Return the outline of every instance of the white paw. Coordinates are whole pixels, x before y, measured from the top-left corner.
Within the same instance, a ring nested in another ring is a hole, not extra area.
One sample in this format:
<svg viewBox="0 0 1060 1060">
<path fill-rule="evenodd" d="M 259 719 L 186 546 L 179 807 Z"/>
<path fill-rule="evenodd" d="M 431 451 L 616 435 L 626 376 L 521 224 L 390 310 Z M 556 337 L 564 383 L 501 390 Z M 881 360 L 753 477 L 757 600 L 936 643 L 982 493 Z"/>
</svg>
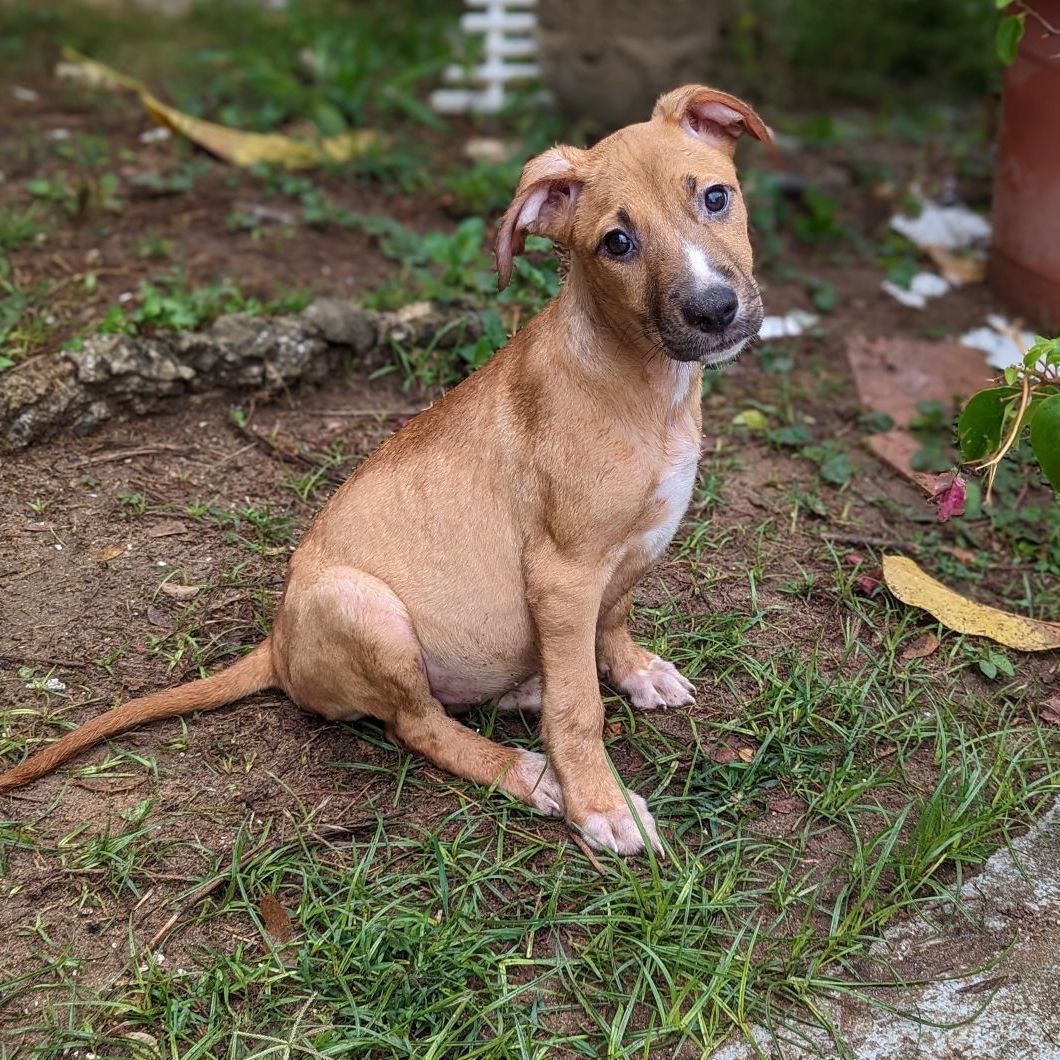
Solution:
<svg viewBox="0 0 1060 1060">
<path fill-rule="evenodd" d="M 629 697 L 636 708 L 643 709 L 684 706 L 694 703 L 694 685 L 678 671 L 673 664 L 654 655 L 649 665 L 635 671 L 619 684 L 619 689 Z"/>
<path fill-rule="evenodd" d="M 644 847 L 641 828 L 656 852 L 661 855 L 663 850 L 654 820 L 648 810 L 645 800 L 637 794 L 627 791 L 626 795 L 635 812 L 636 818 L 624 803 L 606 812 L 589 814 L 576 825 L 590 845 L 598 849 L 609 849 L 623 856 L 639 853 Z"/>
<path fill-rule="evenodd" d="M 510 769 L 515 778 L 528 786 L 529 792 L 524 797 L 525 801 L 535 808 L 551 816 L 558 817 L 564 816 L 564 803 L 560 784 L 545 756 L 539 753 L 521 750 L 515 764 Z"/>
<path fill-rule="evenodd" d="M 542 680 L 540 675 L 534 675 L 500 698 L 498 702 L 498 707 L 503 710 L 518 710 L 537 714 L 542 708 Z"/>
</svg>

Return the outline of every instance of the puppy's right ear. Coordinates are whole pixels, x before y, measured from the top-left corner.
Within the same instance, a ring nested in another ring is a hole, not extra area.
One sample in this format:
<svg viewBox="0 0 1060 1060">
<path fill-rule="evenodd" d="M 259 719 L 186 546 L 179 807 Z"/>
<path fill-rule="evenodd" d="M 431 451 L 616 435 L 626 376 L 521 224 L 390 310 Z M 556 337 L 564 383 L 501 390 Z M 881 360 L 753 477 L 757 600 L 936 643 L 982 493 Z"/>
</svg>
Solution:
<svg viewBox="0 0 1060 1060">
<path fill-rule="evenodd" d="M 523 169 L 514 198 L 501 220 L 495 243 L 495 253 L 499 289 L 503 290 L 510 281 L 514 256 L 522 252 L 526 234 L 531 233 L 562 240 L 567 233 L 573 220 L 575 204 L 582 185 L 577 174 L 577 163 L 584 152 L 576 147 L 556 146 L 528 161 Z"/>
</svg>

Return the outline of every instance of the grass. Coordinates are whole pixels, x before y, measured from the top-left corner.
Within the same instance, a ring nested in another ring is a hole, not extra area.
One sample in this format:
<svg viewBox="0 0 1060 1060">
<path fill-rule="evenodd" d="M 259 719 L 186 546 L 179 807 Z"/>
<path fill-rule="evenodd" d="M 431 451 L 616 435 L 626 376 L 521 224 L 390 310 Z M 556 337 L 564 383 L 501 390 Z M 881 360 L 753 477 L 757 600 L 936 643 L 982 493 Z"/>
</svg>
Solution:
<svg viewBox="0 0 1060 1060">
<path fill-rule="evenodd" d="M 85 922 L 120 948 L 90 960 L 42 919 L 16 929 L 19 962 L 0 961 L 1 1054 L 50 1058 L 78 1048 L 101 1055 L 483 1057 L 702 1055 L 738 1032 L 761 1026 L 775 1044 L 834 1040 L 833 1053 L 845 1056 L 828 1001 L 865 995 L 874 985 L 860 959 L 887 924 L 935 899 L 953 902 L 968 873 L 1033 819 L 1060 790 L 1057 733 L 1026 710 L 1039 678 L 1025 666 L 984 679 L 982 645 L 938 627 L 885 596 L 861 597 L 841 553 L 825 545 L 800 549 L 801 575 L 782 558 L 796 499 L 789 487 L 766 492 L 771 515 L 745 527 L 725 516 L 730 489 L 745 469 L 724 444 L 709 463 L 676 555 L 691 584 L 637 610 L 638 637 L 699 681 L 701 708 L 691 715 L 640 713 L 611 697 L 606 739 L 620 773 L 651 802 L 667 843 L 667 862 L 601 857 L 603 876 L 569 843 L 565 830 L 506 798 L 444 776 L 387 743 L 373 722 L 325 735 L 313 753 L 338 797 L 283 772 L 273 776 L 280 798 L 243 813 L 233 799 L 265 769 L 257 741 L 215 738 L 197 746 L 215 807 L 181 809 L 164 798 L 186 745 L 185 729 L 143 758 L 117 744 L 98 764 L 71 769 L 72 780 L 139 784 L 120 814 L 54 832 L 40 821 L 0 820 L 0 867 L 7 871 L 32 852 L 73 887 Z M 201 591 L 150 649 L 169 664 L 203 665 L 258 635 L 213 607 L 226 585 L 246 584 L 245 562 L 282 564 L 290 523 L 286 513 L 257 506 L 228 511 L 197 503 L 192 513 L 226 534 L 231 572 Z M 489 737 L 536 748 L 533 724 L 481 707 L 467 721 Z M 45 669 L 28 676 L 42 716 L 59 729 L 86 689 L 49 692 Z M 29 717 L 5 711 L 0 748 L 17 754 Z M 902 648 L 928 629 L 941 641 L 932 658 L 903 660 Z M 118 502 L 134 518 L 166 512 L 127 495 Z M 147 894 L 164 895 L 131 920 L 130 910 Z M 252 604 L 264 623 L 273 603 L 267 593 Z M 706 591 L 719 603 L 707 609 L 694 603 Z M 172 929 L 148 943 L 175 912 Z M 289 486 L 308 498 L 313 483 Z M 207 820 L 219 831 L 199 839 Z"/>
<path fill-rule="evenodd" d="M 561 827 L 544 827 L 523 807 L 451 781 L 425 820 L 391 820 L 393 803 L 438 790 L 429 772 L 388 746 L 385 768 L 333 763 L 352 791 L 374 780 L 382 797 L 327 826 L 326 811 L 300 807 L 287 819 L 245 818 L 228 853 L 196 850 L 201 866 L 173 895 L 175 908 L 209 881 L 221 881 L 152 953 L 133 932 L 126 968 L 101 986 L 80 987 L 76 955 L 38 932 L 33 977 L 11 971 L 0 989 L 0 1009 L 41 990 L 49 1002 L 11 1027 L 40 1040 L 33 1057 L 51 1057 L 73 1048 L 132 1050 L 133 1044 L 107 1028 L 150 1034 L 164 1056 L 312 1056 L 646 1056 L 649 1050 L 710 1049 L 736 1029 L 761 1024 L 779 1041 L 797 1041 L 809 1025 L 828 1024 L 821 998 L 865 987 L 851 963 L 887 923 L 933 896 L 953 897 L 967 869 L 979 863 L 1055 794 L 1056 741 L 1019 720 L 1019 686 L 987 701 L 896 657 L 897 648 L 913 630 L 909 614 L 883 603 L 866 615 L 891 632 L 882 645 L 869 644 L 849 621 L 841 659 L 829 659 L 823 646 L 762 653 L 756 636 L 781 616 L 763 610 L 688 617 L 662 611 L 646 617 L 673 658 L 746 701 L 741 717 L 697 723 L 696 742 L 675 736 L 667 723 L 614 704 L 612 752 L 636 762 L 622 771 L 650 799 L 667 836 L 669 862 L 604 860 L 603 880 L 568 844 Z M 77 829 L 38 855 L 57 857 L 64 871 L 85 880 L 90 893 L 142 895 L 175 842 L 159 835 L 184 832 L 143 799 L 111 830 Z M 259 910 L 264 896 L 275 896 L 293 920 L 296 936 L 286 943 L 271 936 Z M 778 794 L 799 804 L 784 835 L 761 831 L 765 805 Z M 4 846 L 12 850 L 35 844 L 32 829 L 7 821 Z M 718 765 L 707 749 L 732 745 L 752 752 Z M 232 939 L 220 949 L 182 946 L 180 937 Z M 191 958 L 185 968 L 164 956 L 175 942 Z M 475 721 L 486 732 L 505 724 L 488 710 Z M 944 638 L 945 649 L 959 660 L 960 638 Z"/>
<path fill-rule="evenodd" d="M 307 291 L 291 292 L 266 301 L 245 295 L 235 283 L 227 279 L 202 287 L 189 287 L 178 272 L 140 282 L 138 303 L 129 309 L 121 305 L 112 306 L 97 326 L 98 333 L 135 335 L 144 331 L 167 330 L 196 330 L 224 314 L 243 313 L 258 315 L 297 312 L 311 302 L 311 293 Z"/>
<path fill-rule="evenodd" d="M 606 741 L 620 772 L 651 803 L 668 844 L 668 861 L 602 859 L 602 877 L 556 824 L 501 796 L 448 778 L 390 745 L 373 723 L 327 728 L 302 721 L 289 704 L 194 720 L 151 731 L 146 754 L 122 739 L 65 773 L 71 787 L 47 806 L 13 800 L 0 825 L 0 895 L 34 902 L 0 946 L 0 1057 L 119 1056 L 627 1057 L 698 1055 L 755 1025 L 780 1044 L 823 1034 L 844 1055 L 827 1003 L 871 988 L 861 957 L 889 922 L 956 894 L 969 872 L 1032 820 L 1057 793 L 1057 734 L 1027 707 L 1044 694 L 1034 665 L 939 628 L 883 596 L 860 596 L 855 578 L 879 559 L 871 544 L 857 567 L 820 530 L 858 531 L 863 517 L 918 518 L 865 491 L 866 470 L 853 436 L 829 419 L 836 381 L 781 346 L 763 348 L 753 384 L 713 377 L 708 407 L 716 444 L 670 567 L 647 585 L 637 635 L 700 682 L 699 708 L 691 714 L 640 714 L 611 697 Z M 305 178 L 262 171 L 228 181 L 244 196 L 285 199 L 300 227 L 370 236 L 393 272 L 367 299 L 383 311 L 424 297 L 469 305 L 467 326 L 418 350 L 395 343 L 390 369 L 421 390 L 448 386 L 485 361 L 514 325 L 552 296 L 558 272 L 539 242 L 518 261 L 514 284 L 496 301 L 483 214 L 505 205 L 522 158 L 562 134 L 539 110 L 505 116 L 513 160 L 470 164 L 420 102 L 444 63 L 457 8 L 411 3 L 400 21 L 380 2 L 337 13 L 318 3 L 291 3 L 283 14 L 241 5 L 200 5 L 157 65 L 157 27 L 130 17 L 21 3 L 5 14 L 0 53 L 25 64 L 63 40 L 140 75 L 191 112 L 254 129 L 310 124 L 325 133 L 373 123 L 398 135 L 357 164 Z M 268 625 L 292 538 L 353 454 L 341 446 L 315 456 L 318 468 L 287 470 L 270 500 L 251 489 L 168 508 L 142 483 L 113 494 L 130 538 L 146 515 L 186 516 L 224 552 L 224 563 L 189 601 L 164 600 L 160 583 L 190 580 L 174 565 L 132 585 L 167 623 L 144 635 L 123 626 L 102 644 L 94 668 L 73 678 L 47 663 L 21 668 L 0 721 L 0 753 L 13 760 L 108 705 L 94 688 L 120 688 L 137 656 L 159 684 L 166 673 L 193 675 L 236 655 Z M 1060 614 L 1060 519 L 1017 468 L 997 486 L 1002 503 L 945 529 L 924 519 L 907 537 L 946 580 L 971 583 L 1045 618 Z M 0 256 L 80 223 L 105 225 L 137 195 L 193 196 L 213 164 L 197 160 L 129 179 L 103 140 L 81 137 L 32 149 L 58 165 L 14 189 L 19 201 L 0 210 Z M 813 271 L 784 274 L 789 249 L 814 252 L 813 270 L 860 259 L 903 276 L 917 263 L 902 240 L 856 230 L 846 197 L 808 183 L 795 192 L 762 170 L 745 180 L 766 276 L 799 283 L 820 313 L 842 308 L 842 293 Z M 143 282 L 138 296 L 105 313 L 104 330 L 126 333 L 201 326 L 221 312 L 281 309 L 249 298 L 235 283 L 196 284 L 176 271 Z M 26 282 L 0 257 L 0 369 L 46 342 L 46 290 Z M 347 206 L 337 187 L 354 182 L 444 200 L 453 222 L 431 231 Z M 534 725 L 483 707 L 467 720 L 509 744 L 538 747 Z M 143 230 L 132 250 L 142 261 L 182 260 L 170 230 Z M 920 427 L 929 463 L 943 458 L 951 424 L 929 409 Z M 106 813 L 64 818 L 70 797 L 106 785 Z M 829 120 L 794 130 L 813 144 L 866 136 Z M 227 215 L 233 241 L 259 236 L 259 215 L 234 206 Z M 928 630 L 941 641 L 931 658 L 903 661 L 902 648 Z M 763 464 L 775 469 L 743 509 L 735 488 Z M 827 34 L 806 14 L 807 37 L 786 43 L 805 58 Z M 856 158 L 850 168 L 865 189 L 893 177 Z M 33 514 L 57 520 L 65 504 L 35 499 Z M 737 36 L 748 50 L 762 46 L 753 17 Z M 267 911 L 271 897 L 287 912 L 293 935 Z M 285 712 L 271 730 L 254 710 Z"/>
</svg>

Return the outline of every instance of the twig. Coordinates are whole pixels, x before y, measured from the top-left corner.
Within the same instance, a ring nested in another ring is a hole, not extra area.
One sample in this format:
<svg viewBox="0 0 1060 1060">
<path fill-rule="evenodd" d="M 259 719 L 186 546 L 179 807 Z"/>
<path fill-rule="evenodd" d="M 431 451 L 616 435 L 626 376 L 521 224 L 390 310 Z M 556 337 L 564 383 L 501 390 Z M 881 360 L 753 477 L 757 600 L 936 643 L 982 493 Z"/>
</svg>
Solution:
<svg viewBox="0 0 1060 1060">
<path fill-rule="evenodd" d="M 267 437 L 259 434 L 248 427 L 231 421 L 232 428 L 263 451 L 269 457 L 281 463 L 294 463 L 314 471 L 323 472 L 325 479 L 335 485 L 341 485 L 347 477 L 332 469 L 326 468 L 317 462 L 297 451 L 290 451 L 278 445 Z"/>
<path fill-rule="evenodd" d="M 999 449 L 991 458 L 976 465 L 978 471 L 987 470 L 987 479 L 986 502 L 991 500 L 992 490 L 998 466 L 1015 443 L 1023 426 L 1023 417 L 1031 398 L 1030 380 L 1025 375 L 1022 381 L 1022 390 L 1020 402 L 1011 430 Z"/>
<path fill-rule="evenodd" d="M 823 540 L 841 543 L 883 548 L 896 548 L 916 550 L 916 546 L 909 545 L 908 543 L 895 540 L 864 535 L 823 532 L 820 536 Z"/>
<path fill-rule="evenodd" d="M 190 895 L 148 942 L 147 948 L 153 951 L 178 922 L 180 918 L 194 906 L 218 889 L 230 878 L 230 872 L 226 871 L 205 882 Z M 235 866 L 236 871 L 242 870 L 243 865 L 273 844 L 271 839 L 258 844 L 250 851 L 240 856 Z"/>
<path fill-rule="evenodd" d="M 29 655 L 12 655 L 0 652 L 0 664 L 25 663 L 33 663 L 58 667 L 65 669 L 86 669 L 96 664 L 64 659 Z"/>
<path fill-rule="evenodd" d="M 608 873 L 585 841 L 577 832 L 571 831 L 570 837 L 583 853 L 597 872 L 602 877 L 607 878 Z"/>
<path fill-rule="evenodd" d="M 80 467 L 94 464 L 120 460 L 139 456 L 156 455 L 165 452 L 186 452 L 188 447 L 180 445 L 159 444 L 159 445 L 135 448 L 119 451 L 115 451 L 83 459 L 73 466 Z"/>
<path fill-rule="evenodd" d="M 1060 30 L 1051 24 L 1039 13 L 1021 0 L 1015 0 L 1015 6 L 1019 7 L 1024 12 L 1032 16 L 1049 34 L 1053 35 L 1060 36 Z"/>
</svg>

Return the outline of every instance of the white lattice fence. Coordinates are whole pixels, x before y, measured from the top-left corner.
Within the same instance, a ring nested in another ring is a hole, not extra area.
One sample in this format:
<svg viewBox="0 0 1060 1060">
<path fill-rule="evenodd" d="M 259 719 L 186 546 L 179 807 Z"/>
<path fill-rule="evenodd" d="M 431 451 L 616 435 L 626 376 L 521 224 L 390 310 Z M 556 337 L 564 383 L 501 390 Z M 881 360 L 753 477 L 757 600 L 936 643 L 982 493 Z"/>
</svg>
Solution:
<svg viewBox="0 0 1060 1060">
<path fill-rule="evenodd" d="M 436 91 L 431 95 L 430 104 L 438 113 L 495 113 L 503 108 L 509 82 L 534 78 L 540 73 L 536 60 L 537 48 L 534 36 L 536 0 L 464 0 L 468 10 L 461 18 L 461 28 L 467 35 L 482 35 L 484 47 L 483 61 L 469 71 L 457 65 L 450 66 L 445 73 L 445 79 L 450 86 Z"/>
</svg>

